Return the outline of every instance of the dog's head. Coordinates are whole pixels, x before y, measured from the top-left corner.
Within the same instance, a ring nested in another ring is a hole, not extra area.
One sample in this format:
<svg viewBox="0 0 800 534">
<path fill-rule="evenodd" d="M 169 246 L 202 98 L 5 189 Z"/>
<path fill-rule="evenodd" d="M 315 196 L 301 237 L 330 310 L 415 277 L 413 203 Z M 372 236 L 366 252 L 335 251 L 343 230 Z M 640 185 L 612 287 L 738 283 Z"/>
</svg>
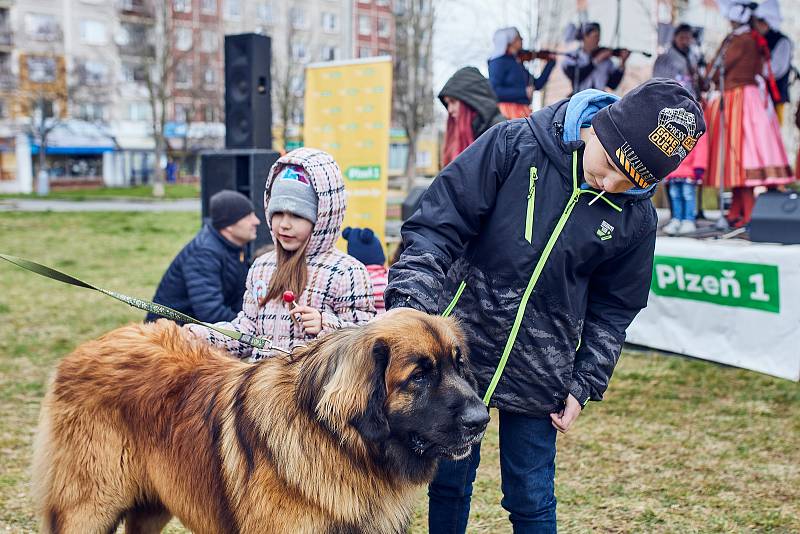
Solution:
<svg viewBox="0 0 800 534">
<path fill-rule="evenodd" d="M 431 316 L 412 310 L 400 310 L 360 328 L 343 330 L 324 337 L 302 355 L 298 392 L 300 402 L 315 413 L 318 419 L 346 442 L 349 436 L 356 435 L 370 453 L 411 478 L 429 478 L 437 458 L 459 459 L 469 455 L 472 446 L 481 439 L 489 419 L 487 410 L 475 391 L 475 382 L 468 365 L 465 338 L 455 320 Z"/>
</svg>

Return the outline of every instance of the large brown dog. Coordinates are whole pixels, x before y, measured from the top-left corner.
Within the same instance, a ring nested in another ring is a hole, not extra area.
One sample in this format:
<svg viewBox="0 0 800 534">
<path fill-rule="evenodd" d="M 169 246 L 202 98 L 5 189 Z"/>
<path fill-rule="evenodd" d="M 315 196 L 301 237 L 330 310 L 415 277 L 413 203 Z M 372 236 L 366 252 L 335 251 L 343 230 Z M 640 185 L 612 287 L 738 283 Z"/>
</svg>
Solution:
<svg viewBox="0 0 800 534">
<path fill-rule="evenodd" d="M 174 514 L 191 530 L 198 533 L 306 532 L 311 533 L 402 532 L 407 526 L 416 489 L 432 477 L 438 457 L 464 458 L 482 435 L 488 421 L 487 411 L 474 391 L 474 381 L 467 367 L 464 336 L 454 321 L 407 310 L 359 328 L 346 329 L 328 335 L 288 358 L 275 358 L 249 365 L 210 347 L 167 321 L 121 328 L 80 346 L 62 361 L 43 404 L 34 455 L 34 489 L 45 533 L 110 533 L 124 520 L 127 533 L 159 532 Z"/>
</svg>

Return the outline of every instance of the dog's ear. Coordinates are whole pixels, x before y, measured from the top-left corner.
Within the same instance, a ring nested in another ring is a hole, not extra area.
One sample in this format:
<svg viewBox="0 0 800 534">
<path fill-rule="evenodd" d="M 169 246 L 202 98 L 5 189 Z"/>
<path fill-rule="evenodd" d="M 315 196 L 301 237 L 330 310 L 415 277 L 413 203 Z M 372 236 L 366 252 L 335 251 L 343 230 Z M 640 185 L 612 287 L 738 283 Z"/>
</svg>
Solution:
<svg viewBox="0 0 800 534">
<path fill-rule="evenodd" d="M 364 413 L 354 418 L 353 424 L 365 441 L 370 442 L 379 442 L 388 438 L 390 431 L 384 408 L 387 396 L 386 389 L 385 375 L 390 355 L 390 349 L 388 344 L 382 340 L 377 340 L 372 347 L 372 357 L 374 364 L 370 387 L 370 393 Z"/>
</svg>

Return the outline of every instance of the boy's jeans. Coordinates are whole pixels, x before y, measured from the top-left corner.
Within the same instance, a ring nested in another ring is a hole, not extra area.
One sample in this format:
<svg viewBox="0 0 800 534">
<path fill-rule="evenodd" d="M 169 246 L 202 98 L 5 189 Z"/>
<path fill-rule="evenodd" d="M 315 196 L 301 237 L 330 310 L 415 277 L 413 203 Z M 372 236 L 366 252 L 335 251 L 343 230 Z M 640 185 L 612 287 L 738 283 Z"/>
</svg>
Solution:
<svg viewBox="0 0 800 534">
<path fill-rule="evenodd" d="M 696 184 L 682 179 L 673 179 L 670 184 L 669 192 L 672 202 L 673 218 L 679 220 L 695 221 L 696 217 Z"/>
<path fill-rule="evenodd" d="M 548 534 L 556 532 L 556 501 L 554 491 L 556 432 L 549 419 L 539 419 L 500 411 L 499 415 L 500 453 L 503 498 L 501 504 L 508 511 L 514 534 Z M 429 487 L 429 533 L 434 534 L 460 534 L 465 532 L 469 515 L 472 486 L 480 459 L 480 446 L 474 446 L 471 456 L 459 461 L 441 460 L 436 476 Z"/>
</svg>

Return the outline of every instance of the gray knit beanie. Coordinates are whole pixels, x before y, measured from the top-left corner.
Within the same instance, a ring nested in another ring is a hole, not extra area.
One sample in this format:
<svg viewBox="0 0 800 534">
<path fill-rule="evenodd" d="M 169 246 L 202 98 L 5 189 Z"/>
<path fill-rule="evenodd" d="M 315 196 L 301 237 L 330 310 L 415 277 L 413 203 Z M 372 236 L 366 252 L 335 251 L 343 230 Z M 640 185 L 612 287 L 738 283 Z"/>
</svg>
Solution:
<svg viewBox="0 0 800 534">
<path fill-rule="evenodd" d="M 272 219 L 273 214 L 277 212 L 288 212 L 315 223 L 317 219 L 318 198 L 304 168 L 297 165 L 287 165 L 280 172 L 273 183 L 267 210 L 268 221 Z"/>
</svg>

